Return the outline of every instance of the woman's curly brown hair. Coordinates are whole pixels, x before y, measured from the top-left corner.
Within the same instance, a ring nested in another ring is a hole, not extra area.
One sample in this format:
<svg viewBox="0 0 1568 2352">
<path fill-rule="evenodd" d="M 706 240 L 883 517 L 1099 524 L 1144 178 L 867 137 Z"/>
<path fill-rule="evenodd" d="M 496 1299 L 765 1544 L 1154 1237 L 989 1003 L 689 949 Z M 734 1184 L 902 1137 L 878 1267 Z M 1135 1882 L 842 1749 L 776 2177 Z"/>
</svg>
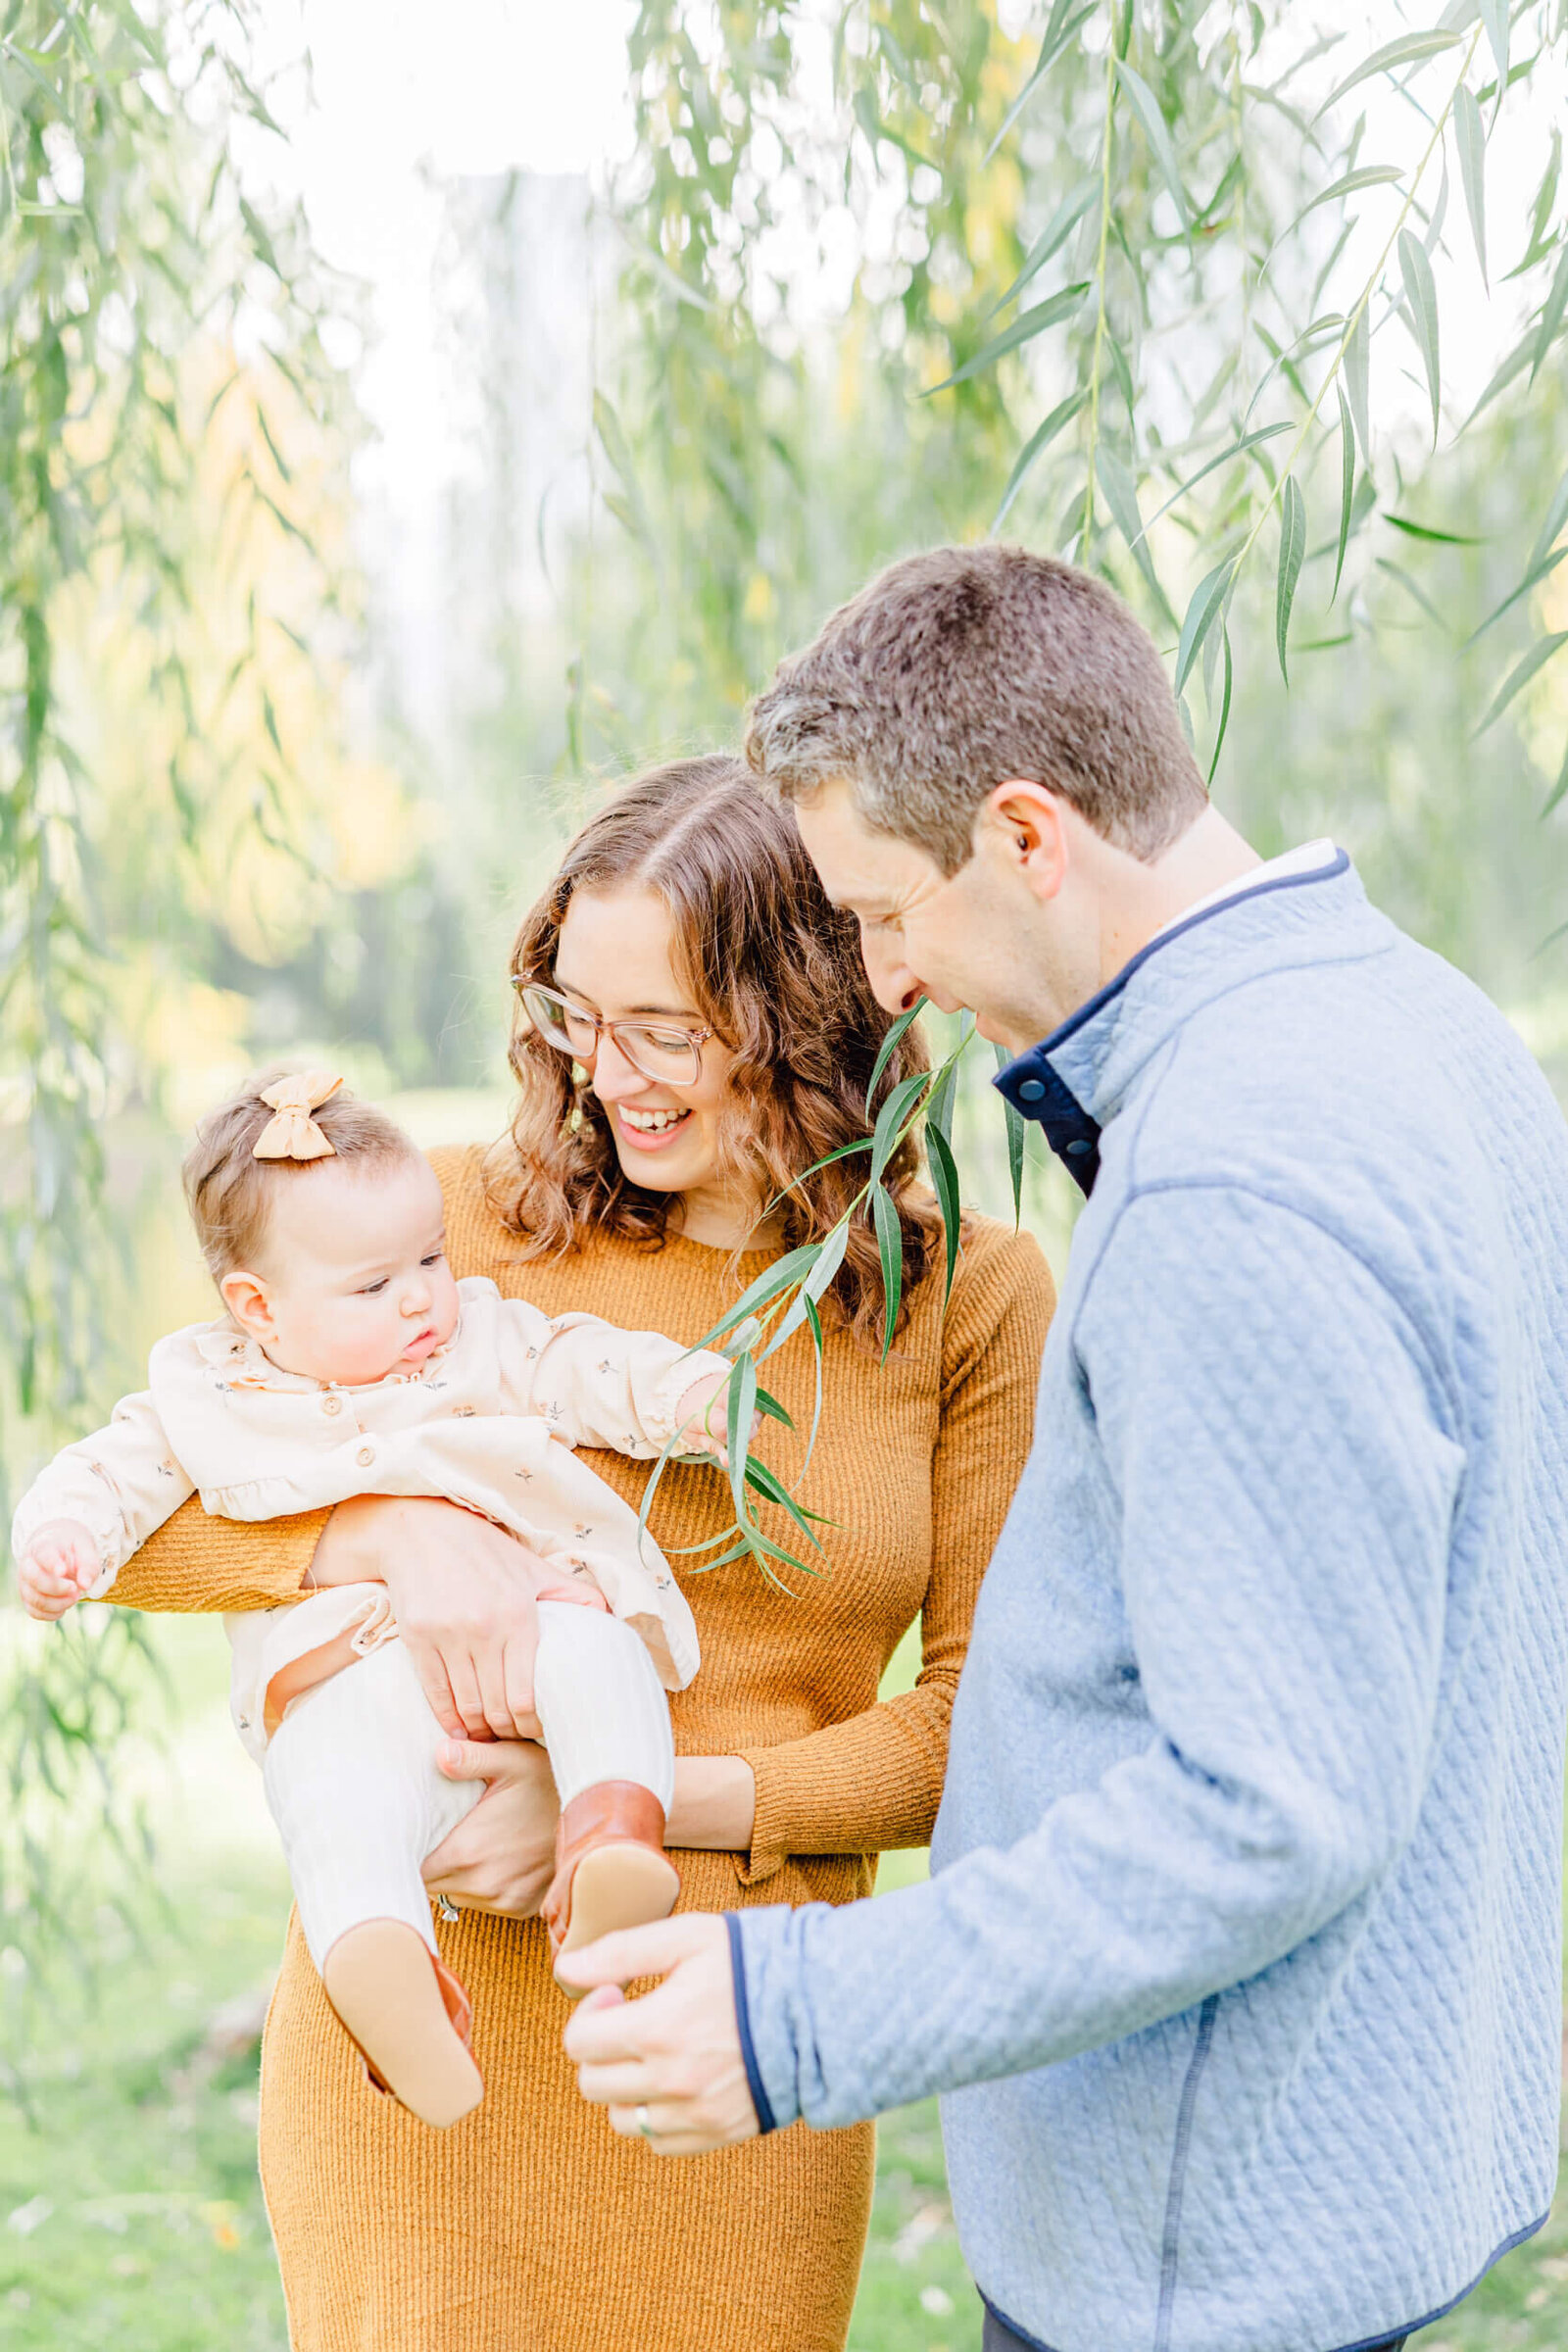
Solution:
<svg viewBox="0 0 1568 2352">
<path fill-rule="evenodd" d="M 568 849 L 556 879 L 521 922 L 511 964 L 517 978 L 551 984 L 564 917 L 575 892 L 655 891 L 670 909 L 676 969 L 702 1018 L 736 1055 L 730 1078 L 734 1104 L 721 1142 L 729 1168 L 754 1182 L 764 1202 L 782 1195 L 786 1249 L 824 1238 L 864 1183 L 866 1159 L 858 1152 L 804 1178 L 812 1163 L 867 1133 L 866 1089 L 891 1017 L 875 1002 L 860 958 L 857 922 L 828 903 L 788 808 L 761 789 L 737 757 L 710 756 L 668 763 L 636 780 L 587 822 Z M 641 1187 L 623 1173 L 607 1118 L 580 1068 L 534 1035 L 519 1004 L 509 1054 L 520 1091 L 510 1139 L 490 1155 L 491 1203 L 535 1253 L 567 1251 L 600 1227 L 657 1249 L 663 1241 L 676 1197 Z M 862 1343 L 878 1334 L 886 1300 L 874 1229 L 859 1214 L 829 1298 Z M 906 1139 L 884 1173 L 902 1221 L 906 1300 L 926 1272 L 937 1228 L 936 1206 L 917 1185 L 918 1150 Z M 928 1063 L 923 1045 L 911 1028 L 892 1056 L 878 1095 Z"/>
</svg>

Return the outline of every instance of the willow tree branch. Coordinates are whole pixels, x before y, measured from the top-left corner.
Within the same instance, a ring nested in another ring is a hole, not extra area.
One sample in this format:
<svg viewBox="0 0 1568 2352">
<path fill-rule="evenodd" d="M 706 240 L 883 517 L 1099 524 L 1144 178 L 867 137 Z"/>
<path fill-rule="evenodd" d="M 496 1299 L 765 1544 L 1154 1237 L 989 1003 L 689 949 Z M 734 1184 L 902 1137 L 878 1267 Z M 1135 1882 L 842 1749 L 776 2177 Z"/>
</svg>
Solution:
<svg viewBox="0 0 1568 2352">
<path fill-rule="evenodd" d="M 1080 560 L 1086 560 L 1093 529 L 1095 470 L 1098 449 L 1100 399 L 1106 309 L 1106 283 L 1116 59 L 1114 2 L 1106 56 L 1105 100 L 1102 149 L 1100 235 L 1096 270 L 1098 301 L 1096 326 L 1091 365 L 1088 462 L 1084 513 L 1079 541 Z"/>
</svg>

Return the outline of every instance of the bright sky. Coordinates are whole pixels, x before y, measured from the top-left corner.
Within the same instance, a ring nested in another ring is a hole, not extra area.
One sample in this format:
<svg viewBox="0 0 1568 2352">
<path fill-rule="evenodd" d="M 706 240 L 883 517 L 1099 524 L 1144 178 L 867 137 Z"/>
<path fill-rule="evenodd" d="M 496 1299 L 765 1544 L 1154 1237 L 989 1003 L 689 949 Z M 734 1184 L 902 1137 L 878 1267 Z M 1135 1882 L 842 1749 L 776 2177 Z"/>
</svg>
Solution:
<svg viewBox="0 0 1568 2352">
<path fill-rule="evenodd" d="M 258 166 L 274 178 L 281 167 L 296 173 L 322 252 L 370 285 L 375 334 L 360 389 L 384 441 L 365 475 L 401 501 L 456 464 L 450 387 L 443 377 L 432 274 L 443 208 L 431 178 L 519 170 L 598 174 L 628 143 L 626 43 L 636 0 L 462 0 L 458 9 L 435 13 L 421 0 L 258 0 L 269 50 L 279 67 L 308 48 L 315 64 L 315 105 L 304 106 L 297 81 L 286 114 L 292 153 L 283 167 L 270 140 Z M 1456 313 L 1444 285 L 1445 362 L 1460 397 L 1480 384 L 1513 326 L 1510 296 L 1489 312 L 1471 257 L 1458 188 L 1451 190 L 1446 239 L 1458 273 Z M 1316 20 L 1343 26 L 1346 40 L 1302 80 L 1304 90 L 1397 32 L 1433 21 L 1438 9 L 1395 0 L 1336 0 L 1301 12 L 1303 46 Z M 1488 157 L 1489 211 L 1510 242 L 1526 190 L 1516 184 L 1544 141 L 1518 135 L 1494 140 Z M 1412 152 L 1412 117 L 1388 84 L 1370 83 L 1356 99 L 1370 114 L 1361 162 Z M 1004 0 L 999 12 L 1009 32 L 1042 14 L 1025 0 Z M 1362 201 L 1364 236 L 1372 237 L 1387 200 Z"/>
<path fill-rule="evenodd" d="M 626 44 L 636 0 L 467 0 L 439 13 L 422 0 L 257 0 L 270 63 L 280 70 L 308 48 L 314 63 L 314 103 L 306 104 L 302 76 L 287 76 L 275 95 L 290 145 L 256 135 L 256 171 L 266 179 L 293 174 L 323 256 L 367 283 L 372 335 L 359 378 L 360 399 L 378 435 L 357 464 L 359 484 L 398 542 L 401 587 L 416 599 L 439 536 L 442 487 L 466 466 L 463 398 L 444 350 L 436 269 L 443 220 L 442 179 L 509 171 L 600 175 L 629 145 Z M 1517 331 L 1522 287 L 1497 285 L 1523 244 L 1525 211 L 1539 173 L 1550 119 L 1568 106 L 1561 72 L 1525 106 L 1516 92 L 1509 122 L 1488 149 L 1488 199 L 1494 266 L 1491 301 L 1481 285 L 1459 187 L 1450 188 L 1439 276 L 1444 374 L 1452 416 L 1460 416 Z M 1439 0 L 1315 0 L 1287 24 L 1306 48 L 1324 22 L 1345 32 L 1339 48 L 1307 69 L 1293 95 L 1316 101 L 1347 69 L 1390 37 L 1435 21 Z M 1366 83 L 1346 115 L 1365 104 L 1369 121 L 1358 162 L 1406 161 L 1419 151 L 1425 126 L 1386 80 Z M 1375 346 L 1379 408 L 1403 407 L 1405 430 L 1422 439 L 1425 403 L 1414 346 L 1396 327 Z M 834 257 L 810 238 L 795 259 L 806 308 L 832 307 L 832 287 L 854 273 L 855 250 Z M 1399 199 L 1381 188 L 1355 201 L 1360 218 L 1346 264 L 1370 266 Z M 1028 0 L 1000 0 L 1004 28 L 1015 34 L 1046 13 Z M 1439 88 L 1449 55 L 1418 85 L 1422 98 Z M 1421 191 L 1429 203 L 1437 193 L 1435 172 Z M 845 216 L 851 249 L 859 238 Z"/>
<path fill-rule="evenodd" d="M 395 504 L 423 503 L 460 461 L 438 333 L 434 269 L 443 209 L 434 180 L 520 169 L 549 174 L 599 170 L 627 140 L 626 45 L 635 0 L 463 0 L 460 9 L 433 12 L 424 0 L 260 0 L 269 56 L 279 67 L 308 50 L 314 65 L 314 105 L 292 84 L 288 159 L 324 259 L 363 279 L 370 290 L 373 332 L 361 382 L 361 399 L 382 436 L 362 469 L 365 486 L 390 492 Z M 259 167 L 275 179 L 280 168 L 275 141 L 268 141 Z"/>
</svg>

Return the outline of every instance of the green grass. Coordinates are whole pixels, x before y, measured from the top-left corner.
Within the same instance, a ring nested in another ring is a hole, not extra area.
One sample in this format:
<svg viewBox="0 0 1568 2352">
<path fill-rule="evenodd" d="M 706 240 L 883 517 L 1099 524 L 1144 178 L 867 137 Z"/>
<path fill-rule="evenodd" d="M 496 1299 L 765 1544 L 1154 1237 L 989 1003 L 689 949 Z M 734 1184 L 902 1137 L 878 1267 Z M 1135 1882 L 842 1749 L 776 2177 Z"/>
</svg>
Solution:
<svg viewBox="0 0 1568 2352">
<path fill-rule="evenodd" d="M 221 1721 L 224 1652 L 215 1626 L 160 1629 L 183 1713 L 173 1763 L 187 1798 L 163 1784 L 164 1849 L 178 1864 L 165 1880 L 163 1909 L 142 1920 L 139 1939 L 104 1917 L 96 1995 L 67 1981 L 39 2013 L 24 2078 L 31 2114 L 0 2098 L 0 2343 L 16 2352 L 287 2352 L 280 2298 L 255 2169 L 257 2032 L 288 1904 L 280 1867 L 268 1842 L 255 1776 Z M 934 2101 L 883 2119 L 870 2242 L 850 2340 L 851 2352 L 979 2352 L 982 2312 L 953 2230 Z M 1559 2352 L 1568 2341 L 1568 2169 L 1548 2229 L 1500 2264 L 1459 2310 L 1414 2340 L 1422 2352 Z M 903 1885 L 923 1874 L 923 1855 L 887 1856 L 879 1883 Z"/>
</svg>

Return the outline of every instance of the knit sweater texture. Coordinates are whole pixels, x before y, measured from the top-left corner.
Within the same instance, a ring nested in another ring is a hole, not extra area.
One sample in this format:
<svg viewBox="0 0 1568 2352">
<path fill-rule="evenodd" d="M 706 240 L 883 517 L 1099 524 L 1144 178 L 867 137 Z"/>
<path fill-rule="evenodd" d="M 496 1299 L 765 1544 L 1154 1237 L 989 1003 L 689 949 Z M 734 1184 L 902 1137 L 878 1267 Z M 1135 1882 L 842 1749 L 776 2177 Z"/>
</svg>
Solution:
<svg viewBox="0 0 1568 2352">
<path fill-rule="evenodd" d="M 776 2121 L 833 2126 L 940 2089 L 959 2234 L 984 2296 L 1024 2340 L 1059 2352 L 1319 2352 L 1376 2342 L 1437 2315 L 1547 2212 L 1557 2161 L 1568 1472 L 1568 1143 L 1549 1091 L 1506 1023 L 1471 984 L 1374 912 L 1343 857 L 1331 873 L 1259 887 L 1164 935 L 1073 1020 L 998 1081 L 1091 1185 L 1044 1366 L 1035 1446 L 985 1584 L 957 1701 L 931 1885 L 849 1909 L 744 1913 L 735 1932 L 759 2089 Z"/>
<path fill-rule="evenodd" d="M 443 1953 L 471 1992 L 484 2103 L 454 2130 L 436 2134 L 371 2091 L 293 1927 L 264 2043 L 261 2139 L 264 2182 L 297 2352 L 836 2352 L 845 2344 L 869 2211 L 873 2151 L 869 2126 L 824 2139 L 804 2130 L 678 2165 L 615 2136 L 578 2095 L 561 2039 L 570 2010 L 553 1981 L 541 1924 L 469 1912 L 436 1929 Z M 680 1548 L 719 1533 L 732 1515 L 726 1483 L 710 1468 L 675 1464 L 666 1473 L 650 1522 L 691 1599 L 703 1650 L 700 1671 L 671 1703 L 678 1754 L 744 1754 L 757 1776 L 757 1813 L 750 1853 L 677 1852 L 685 1908 L 714 1911 L 765 1901 L 841 1903 L 870 1891 L 877 1850 L 927 1842 L 940 1797 L 950 1713 L 977 1591 L 1025 1455 L 1052 1286 L 1034 1242 L 973 1218 L 945 1322 L 940 1269 L 916 1292 L 907 1328 L 886 1367 L 841 1330 L 828 1334 L 822 1431 L 802 1497 L 838 1524 L 822 1531 L 830 1573 L 780 1595 L 743 1562 L 698 1574 Z M 599 1234 L 577 1255 L 533 1261 L 485 1204 L 480 1152 L 439 1152 L 452 1265 L 557 1314 L 579 1310 L 696 1343 L 766 1262 L 674 1239 L 656 1251 Z M 194 1501 L 171 1519 L 118 1578 L 115 1600 L 153 1609 L 251 1609 L 298 1593 L 323 1516 L 251 1526 L 206 1518 Z M 798 1467 L 815 1393 L 806 1335 L 768 1363 L 768 1385 L 797 1421 L 797 1436 L 767 1422 L 758 1450 L 786 1477 Z M 878 1681 L 903 1633 L 919 1616 L 923 1665 L 914 1690 L 879 1703 Z M 596 1450 L 581 1457 L 633 1505 L 649 1465 Z"/>
</svg>

